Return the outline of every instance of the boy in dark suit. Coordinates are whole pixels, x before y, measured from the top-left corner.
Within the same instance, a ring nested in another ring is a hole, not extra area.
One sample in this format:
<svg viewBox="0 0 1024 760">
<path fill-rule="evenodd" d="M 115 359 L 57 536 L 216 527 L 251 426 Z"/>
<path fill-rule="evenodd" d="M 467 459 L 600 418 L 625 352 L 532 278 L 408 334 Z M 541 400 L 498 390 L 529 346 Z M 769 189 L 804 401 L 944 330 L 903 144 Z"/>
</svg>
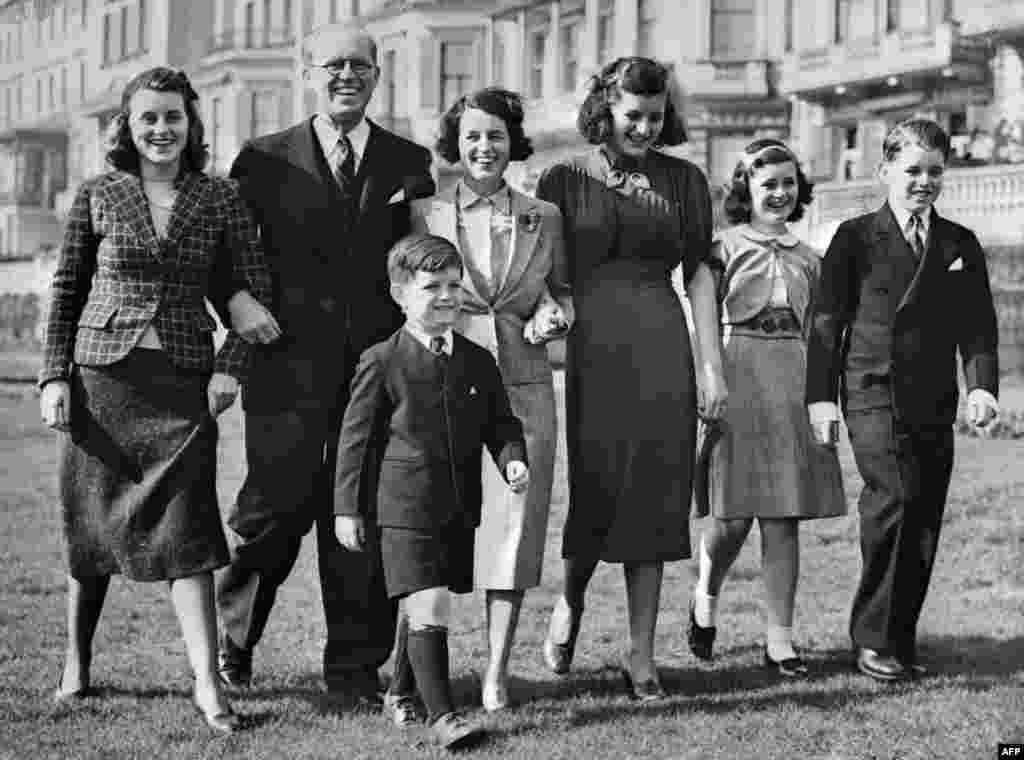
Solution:
<svg viewBox="0 0 1024 760">
<path fill-rule="evenodd" d="M 983 249 L 972 231 L 939 216 L 932 206 L 940 194 L 950 147 L 948 135 L 932 120 L 914 119 L 899 124 L 885 139 L 879 175 L 889 191 L 887 202 L 878 211 L 846 221 L 838 229 L 822 262 L 820 294 L 808 344 L 807 401 L 815 430 L 838 419 L 837 395 L 841 402 L 857 465 L 865 484 L 859 502 L 863 570 L 852 608 L 850 629 L 859 671 L 878 680 L 893 681 L 924 672 L 916 657 L 916 628 L 930 579 L 953 462 L 953 425 L 958 407 L 956 352 L 960 353 L 968 391 L 967 418 L 975 426 L 988 427 L 998 416 L 997 324 Z"/>
<path fill-rule="evenodd" d="M 404 328 L 362 353 L 341 427 L 336 483 L 335 530 L 339 542 L 349 550 L 360 550 L 366 541 L 365 525 L 378 525 L 386 588 L 391 599 L 401 599 L 408 628 L 401 635 L 395 657 L 408 663 L 406 680 L 415 683 L 428 713 L 428 721 L 439 744 L 453 750 L 480 740 L 484 732 L 454 711 L 449 685 L 447 631 L 450 612 L 449 592 L 464 593 L 472 590 L 474 531 L 481 518 L 481 453 L 485 444 L 514 492 L 525 491 L 529 480 L 522 426 L 512 411 L 498 368 L 489 352 L 452 331 L 462 300 L 460 254 L 446 239 L 431 235 L 413 235 L 399 241 L 388 255 L 388 270 L 392 296 L 406 315 Z M 376 515 L 364 514 L 368 504 L 376 506 Z M 360 498 L 375 491 L 376 499 Z"/>
</svg>

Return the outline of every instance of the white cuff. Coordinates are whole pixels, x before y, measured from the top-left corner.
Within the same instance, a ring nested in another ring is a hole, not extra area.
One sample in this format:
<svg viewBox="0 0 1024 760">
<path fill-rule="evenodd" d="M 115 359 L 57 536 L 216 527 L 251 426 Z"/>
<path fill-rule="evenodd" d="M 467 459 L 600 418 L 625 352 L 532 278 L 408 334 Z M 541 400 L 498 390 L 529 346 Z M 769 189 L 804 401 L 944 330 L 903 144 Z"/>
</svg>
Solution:
<svg viewBox="0 0 1024 760">
<path fill-rule="evenodd" d="M 838 405 L 833 402 L 815 402 L 808 405 L 808 412 L 811 424 L 815 426 L 826 422 L 839 421 L 840 417 L 840 413 Z"/>
</svg>

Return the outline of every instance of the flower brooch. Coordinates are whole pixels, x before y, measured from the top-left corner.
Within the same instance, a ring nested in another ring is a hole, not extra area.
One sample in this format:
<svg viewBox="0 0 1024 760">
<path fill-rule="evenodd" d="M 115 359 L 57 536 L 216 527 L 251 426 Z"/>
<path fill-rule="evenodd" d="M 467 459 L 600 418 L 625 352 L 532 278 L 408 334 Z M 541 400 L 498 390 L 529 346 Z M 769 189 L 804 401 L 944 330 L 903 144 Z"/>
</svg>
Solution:
<svg viewBox="0 0 1024 760">
<path fill-rule="evenodd" d="M 513 227 L 518 227 L 524 229 L 528 232 L 533 233 L 539 228 L 541 217 L 536 208 L 532 208 L 527 211 L 514 216 L 496 212 L 492 215 L 491 226 L 494 231 L 499 232 L 506 232 L 511 231 Z"/>
<path fill-rule="evenodd" d="M 605 181 L 608 187 L 612 189 L 618 189 L 623 187 L 628 183 L 634 187 L 640 189 L 647 190 L 651 188 L 651 183 L 649 178 L 644 174 L 637 172 L 626 172 L 615 168 L 608 170 Z"/>
<path fill-rule="evenodd" d="M 522 227 L 528 232 L 532 233 L 538 229 L 540 222 L 540 215 L 535 208 L 531 208 L 524 213 L 519 214 L 517 218 L 517 224 Z"/>
</svg>

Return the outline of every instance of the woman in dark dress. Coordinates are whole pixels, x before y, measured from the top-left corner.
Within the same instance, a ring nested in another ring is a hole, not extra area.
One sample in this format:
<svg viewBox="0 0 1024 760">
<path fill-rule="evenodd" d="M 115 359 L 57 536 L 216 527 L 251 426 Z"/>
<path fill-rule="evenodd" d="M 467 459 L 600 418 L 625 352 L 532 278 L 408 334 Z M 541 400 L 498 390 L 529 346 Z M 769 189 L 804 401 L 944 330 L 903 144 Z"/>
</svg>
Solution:
<svg viewBox="0 0 1024 760">
<path fill-rule="evenodd" d="M 214 321 L 206 311 L 206 297 L 223 309 L 242 290 L 265 302 L 269 296 L 269 281 L 253 223 L 232 182 L 202 174 L 207 155 L 193 89 L 182 72 L 157 67 L 139 74 L 125 88 L 107 159 L 113 170 L 82 183 L 70 208 L 58 266 L 53 278 L 40 383 L 42 418 L 47 425 L 62 432 L 59 483 L 68 559 L 68 641 L 64 667 L 54 696 L 58 703 L 90 694 L 91 643 L 112 573 L 136 581 L 167 581 L 195 676 L 193 701 L 213 730 L 231 734 L 239 725 L 224 696 L 217 673 L 212 571 L 229 561 L 216 495 L 217 415 L 233 402 L 248 363 L 249 348 L 233 330 L 215 356 L 213 346 Z"/>
<path fill-rule="evenodd" d="M 557 204 L 564 217 L 566 247 L 578 321 L 568 339 L 566 385 L 570 504 L 563 540 L 566 586 L 553 612 L 543 654 L 554 673 L 568 672 L 580 624 L 586 587 L 599 560 L 624 564 L 629 612 L 630 651 L 622 669 L 634 696 L 643 700 L 664 696 L 652 655 L 663 563 L 690 557 L 688 523 L 698 408 L 709 419 L 721 416 L 725 401 L 713 276 L 705 263 L 711 252 L 712 214 L 707 182 L 695 165 L 654 150 L 660 145 L 678 145 L 686 138 L 683 125 L 668 93 L 668 70 L 650 59 L 633 57 L 615 60 L 594 77 L 577 121 L 582 135 L 597 148 L 546 170 L 538 183 L 537 197 Z M 692 307 L 698 346 L 696 376 L 684 311 L 670 278 L 679 266 Z"/>
</svg>

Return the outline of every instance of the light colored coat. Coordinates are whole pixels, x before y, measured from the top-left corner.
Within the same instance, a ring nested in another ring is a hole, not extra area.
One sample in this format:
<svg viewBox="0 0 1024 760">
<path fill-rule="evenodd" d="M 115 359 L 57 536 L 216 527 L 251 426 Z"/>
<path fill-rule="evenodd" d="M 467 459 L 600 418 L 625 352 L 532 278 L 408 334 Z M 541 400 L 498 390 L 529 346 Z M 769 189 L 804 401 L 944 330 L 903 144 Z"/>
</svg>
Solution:
<svg viewBox="0 0 1024 760">
<path fill-rule="evenodd" d="M 489 271 L 489 264 L 479 260 L 480 252 L 460 250 L 464 265 L 463 285 L 465 298 L 458 331 L 496 355 L 506 385 L 551 381 L 551 372 L 545 345 L 532 345 L 523 340 L 523 328 L 543 303 L 553 298 L 563 307 L 567 317 L 572 318 L 571 300 L 568 295 L 568 270 L 563 243 L 561 213 L 555 205 L 526 195 L 510 188 L 511 214 L 516 219 L 506 273 L 494 297 L 478 288 L 473 272 Z M 428 232 L 445 238 L 460 248 L 457 226 L 456 190 L 454 186 L 430 198 L 412 201 L 411 227 L 414 232 Z"/>
<path fill-rule="evenodd" d="M 413 232 L 428 232 L 445 238 L 459 247 L 465 270 L 462 283 L 465 293 L 463 312 L 455 329 L 496 356 L 513 410 L 523 424 L 530 475 L 530 486 L 524 494 L 513 494 L 489 457 L 483 457 L 482 512 L 476 535 L 474 563 L 474 586 L 491 590 L 520 590 L 540 585 L 551 495 L 557 435 L 555 400 L 550 366 L 545 346 L 528 343 L 523 336 L 525 325 L 556 300 L 571 324 L 573 312 L 568 290 L 568 270 L 563 243 L 561 213 L 556 206 L 510 189 L 510 214 L 515 219 L 506 271 L 494 294 L 483 287 L 491 268 L 485 251 L 461 250 L 455 186 L 433 197 L 412 202 L 411 225 Z"/>
</svg>

